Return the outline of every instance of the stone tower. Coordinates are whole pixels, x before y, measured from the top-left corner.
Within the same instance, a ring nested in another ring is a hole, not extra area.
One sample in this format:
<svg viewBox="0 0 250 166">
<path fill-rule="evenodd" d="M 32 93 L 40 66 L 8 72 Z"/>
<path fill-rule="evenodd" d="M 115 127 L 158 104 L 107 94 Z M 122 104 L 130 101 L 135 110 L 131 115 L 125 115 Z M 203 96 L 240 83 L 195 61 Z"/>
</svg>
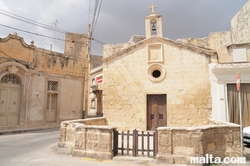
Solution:
<svg viewBox="0 0 250 166">
<path fill-rule="evenodd" d="M 149 37 L 154 36 L 163 37 L 162 30 L 162 20 L 163 16 L 161 15 L 157 15 L 155 11 L 156 5 L 155 7 L 152 3 L 152 6 L 148 7 L 152 10 L 151 11 L 150 15 L 145 17 L 145 26 L 146 34 L 146 38 L 151 38 Z"/>
<path fill-rule="evenodd" d="M 85 34 L 81 34 L 68 32 L 66 33 L 65 50 L 65 54 L 72 56 L 70 57 L 79 58 L 86 58 L 88 49 L 87 44 L 88 40 L 88 36 Z"/>
</svg>

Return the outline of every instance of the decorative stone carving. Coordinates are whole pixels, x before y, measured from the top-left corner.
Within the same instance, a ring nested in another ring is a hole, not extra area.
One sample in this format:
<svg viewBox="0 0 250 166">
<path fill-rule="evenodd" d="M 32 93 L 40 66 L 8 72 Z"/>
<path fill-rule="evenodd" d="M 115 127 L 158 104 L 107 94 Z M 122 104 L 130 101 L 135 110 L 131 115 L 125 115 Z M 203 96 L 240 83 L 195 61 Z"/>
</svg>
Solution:
<svg viewBox="0 0 250 166">
<path fill-rule="evenodd" d="M 19 70 L 16 66 L 10 65 L 12 66 L 8 66 L 8 69 L 9 73 L 14 74 L 16 74 Z"/>
<path fill-rule="evenodd" d="M 11 84 L 20 84 L 20 80 L 14 75 L 8 74 L 9 75 L 5 75 L 1 80 L 2 83 Z"/>
<path fill-rule="evenodd" d="M 149 44 L 148 47 L 148 63 L 159 62 L 163 62 L 163 48 L 162 44 Z"/>
</svg>

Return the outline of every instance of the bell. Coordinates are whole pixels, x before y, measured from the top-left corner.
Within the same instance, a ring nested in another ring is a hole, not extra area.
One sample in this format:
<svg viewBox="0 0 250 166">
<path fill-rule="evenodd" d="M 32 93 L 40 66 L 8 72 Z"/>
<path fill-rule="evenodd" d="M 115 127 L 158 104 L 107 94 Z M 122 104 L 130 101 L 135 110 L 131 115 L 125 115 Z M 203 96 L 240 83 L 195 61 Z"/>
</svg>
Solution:
<svg viewBox="0 0 250 166">
<path fill-rule="evenodd" d="M 152 31 L 156 31 L 155 23 L 152 23 Z"/>
</svg>

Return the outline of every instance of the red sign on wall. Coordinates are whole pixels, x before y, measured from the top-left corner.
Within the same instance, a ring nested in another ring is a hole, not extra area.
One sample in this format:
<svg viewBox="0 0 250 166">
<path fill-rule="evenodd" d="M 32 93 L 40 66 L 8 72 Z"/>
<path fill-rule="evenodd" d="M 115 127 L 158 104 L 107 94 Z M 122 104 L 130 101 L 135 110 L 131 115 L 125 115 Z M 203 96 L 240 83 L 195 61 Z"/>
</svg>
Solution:
<svg viewBox="0 0 250 166">
<path fill-rule="evenodd" d="M 97 77 L 96 78 L 97 83 L 102 83 L 102 75 Z"/>
</svg>

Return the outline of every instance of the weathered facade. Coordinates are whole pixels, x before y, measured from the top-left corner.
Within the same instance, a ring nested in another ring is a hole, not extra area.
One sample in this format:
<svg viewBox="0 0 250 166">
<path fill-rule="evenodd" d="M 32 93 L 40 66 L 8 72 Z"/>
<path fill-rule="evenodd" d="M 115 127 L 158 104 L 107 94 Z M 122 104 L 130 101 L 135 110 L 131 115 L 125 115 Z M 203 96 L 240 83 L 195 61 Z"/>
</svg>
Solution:
<svg viewBox="0 0 250 166">
<path fill-rule="evenodd" d="M 61 121 L 71 119 L 81 118 L 82 116 L 83 90 L 84 72 L 87 49 L 86 43 L 87 39 L 87 35 L 68 33 L 66 35 L 65 52 L 64 54 L 35 47 L 33 40 L 30 45 L 26 44 L 23 39 L 16 34 L 14 34 L 0 39 L 0 98 L 1 102 L 0 107 L 0 130 L 27 128 L 36 128 L 58 126 Z"/>
</svg>

